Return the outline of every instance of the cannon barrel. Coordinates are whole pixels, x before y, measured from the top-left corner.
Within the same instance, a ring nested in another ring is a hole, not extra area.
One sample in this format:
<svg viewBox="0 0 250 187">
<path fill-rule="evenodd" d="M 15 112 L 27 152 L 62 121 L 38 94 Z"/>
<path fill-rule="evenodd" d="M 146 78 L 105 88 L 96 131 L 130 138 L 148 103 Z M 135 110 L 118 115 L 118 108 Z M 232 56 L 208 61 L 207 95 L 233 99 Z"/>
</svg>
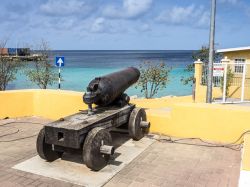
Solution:
<svg viewBox="0 0 250 187">
<path fill-rule="evenodd" d="M 88 104 L 89 105 L 95 104 L 99 106 L 106 106 L 110 104 L 116 100 L 117 98 L 121 97 L 125 90 L 131 86 L 132 84 L 136 83 L 140 76 L 140 72 L 137 68 L 131 67 L 130 67 L 123 70 L 112 73 L 101 77 L 97 77 L 90 82 L 87 88 L 87 92 L 84 94 L 83 99 L 84 103 Z"/>
</svg>

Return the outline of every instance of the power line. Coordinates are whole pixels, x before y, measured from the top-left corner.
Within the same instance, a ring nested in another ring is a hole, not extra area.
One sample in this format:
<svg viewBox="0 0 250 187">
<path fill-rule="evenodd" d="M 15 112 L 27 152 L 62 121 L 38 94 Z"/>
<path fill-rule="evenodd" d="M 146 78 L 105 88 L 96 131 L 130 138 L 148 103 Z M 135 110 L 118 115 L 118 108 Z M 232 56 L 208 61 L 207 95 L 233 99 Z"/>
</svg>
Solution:
<svg viewBox="0 0 250 187">
<path fill-rule="evenodd" d="M 188 145 L 198 146 L 211 147 L 221 147 L 231 149 L 235 151 L 240 151 L 241 149 L 241 144 L 245 141 L 241 141 L 238 145 L 237 143 L 241 140 L 244 135 L 250 133 L 250 130 L 246 130 L 248 131 L 243 132 L 236 140 L 230 143 L 224 144 L 219 144 L 208 142 L 199 138 L 189 138 L 173 139 L 174 138 L 168 135 L 164 135 L 168 137 L 166 138 L 162 138 L 156 139 L 158 138 L 152 138 L 160 142 L 172 143 Z M 206 144 L 198 144 L 196 143 L 182 142 L 186 140 L 198 140 L 204 143 Z"/>
</svg>

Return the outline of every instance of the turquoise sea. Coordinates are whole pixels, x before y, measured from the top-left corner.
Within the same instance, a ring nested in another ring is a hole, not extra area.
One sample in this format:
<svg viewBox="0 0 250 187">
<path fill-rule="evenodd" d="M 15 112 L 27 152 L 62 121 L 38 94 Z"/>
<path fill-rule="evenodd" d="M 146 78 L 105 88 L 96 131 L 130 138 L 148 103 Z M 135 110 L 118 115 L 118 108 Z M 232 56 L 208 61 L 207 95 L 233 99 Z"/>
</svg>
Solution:
<svg viewBox="0 0 250 187">
<path fill-rule="evenodd" d="M 164 90 L 159 91 L 157 97 L 169 95 L 174 95 L 178 96 L 183 95 L 190 95 L 192 90 L 191 85 L 184 86 L 180 80 L 182 76 L 188 76 L 190 73 L 184 71 L 185 65 L 192 63 L 192 55 L 193 51 L 175 51 L 171 50 L 151 51 L 87 51 L 77 50 L 73 51 L 65 50 L 61 51 L 57 50 L 52 52 L 53 56 L 65 56 L 65 67 L 61 68 L 61 73 L 64 81 L 62 83 L 61 88 L 65 90 L 84 91 L 91 80 L 96 77 L 122 69 L 126 67 L 133 66 L 138 67 L 140 63 L 146 60 L 150 60 L 156 63 L 162 62 L 166 63 L 169 67 L 173 67 L 170 73 L 169 82 L 167 86 Z M 30 82 L 26 77 L 23 72 L 24 71 L 19 71 L 18 75 L 16 80 L 9 84 L 8 89 L 22 89 L 37 88 L 37 86 Z M 133 86 L 127 90 L 127 94 L 132 95 L 143 96 L 140 91 Z M 54 85 L 49 88 L 57 89 L 57 84 Z M 50 63 L 54 63 L 53 58 Z M 55 72 L 57 69 L 55 66 Z"/>
</svg>

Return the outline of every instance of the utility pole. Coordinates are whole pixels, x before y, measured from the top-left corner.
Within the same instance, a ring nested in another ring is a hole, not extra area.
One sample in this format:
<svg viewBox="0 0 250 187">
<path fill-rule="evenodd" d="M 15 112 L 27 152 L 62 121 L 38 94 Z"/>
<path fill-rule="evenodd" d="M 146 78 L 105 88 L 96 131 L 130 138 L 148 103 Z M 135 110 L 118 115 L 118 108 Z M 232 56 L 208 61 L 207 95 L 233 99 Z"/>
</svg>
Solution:
<svg viewBox="0 0 250 187">
<path fill-rule="evenodd" d="M 211 103 L 212 101 L 212 96 L 213 78 L 213 70 L 214 52 L 214 44 L 215 30 L 215 26 L 216 8 L 216 0 L 211 0 L 211 10 L 210 27 L 210 33 L 209 50 L 209 61 L 208 66 L 207 83 L 207 88 L 206 101 L 207 103 Z"/>
</svg>

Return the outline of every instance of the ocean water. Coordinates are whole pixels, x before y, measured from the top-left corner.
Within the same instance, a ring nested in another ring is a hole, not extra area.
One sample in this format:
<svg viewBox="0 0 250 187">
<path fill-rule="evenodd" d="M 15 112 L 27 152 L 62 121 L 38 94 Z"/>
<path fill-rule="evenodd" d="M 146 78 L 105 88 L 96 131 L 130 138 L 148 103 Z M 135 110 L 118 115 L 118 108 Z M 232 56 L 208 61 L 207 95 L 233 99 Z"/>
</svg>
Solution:
<svg viewBox="0 0 250 187">
<path fill-rule="evenodd" d="M 52 52 L 53 56 L 65 56 L 65 66 L 61 70 L 63 81 L 61 84 L 61 89 L 79 91 L 85 91 L 88 84 L 93 78 L 132 66 L 137 67 L 145 60 L 150 60 L 155 63 L 164 62 L 168 66 L 172 68 L 167 86 L 165 89 L 159 91 L 157 97 L 169 95 L 190 95 L 192 90 L 190 85 L 183 85 L 180 80 L 182 76 L 188 76 L 191 74 L 183 70 L 187 64 L 193 63 L 192 56 L 193 51 L 84 51 L 80 50 L 70 51 L 65 50 L 61 51 L 57 50 Z M 17 79 L 8 85 L 7 89 L 20 89 L 39 88 L 28 80 L 22 70 L 20 70 L 17 75 Z M 143 94 L 133 86 L 126 91 L 130 95 L 135 95 L 143 97 Z M 57 89 L 58 85 L 54 84 L 48 88 Z M 53 58 L 50 63 L 54 63 Z M 53 68 L 57 72 L 57 67 Z"/>
</svg>

